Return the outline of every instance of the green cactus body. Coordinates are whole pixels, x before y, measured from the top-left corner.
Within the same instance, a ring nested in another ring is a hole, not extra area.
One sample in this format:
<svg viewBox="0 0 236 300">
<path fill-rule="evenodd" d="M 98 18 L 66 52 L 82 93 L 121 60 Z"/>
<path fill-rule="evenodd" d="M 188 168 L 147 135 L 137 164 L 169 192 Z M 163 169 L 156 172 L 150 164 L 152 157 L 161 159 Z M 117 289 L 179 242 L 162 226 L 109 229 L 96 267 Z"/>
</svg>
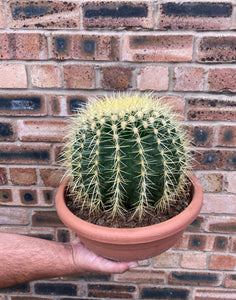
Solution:
<svg viewBox="0 0 236 300">
<path fill-rule="evenodd" d="M 68 171 L 66 175 L 71 177 L 70 188 L 75 201 L 92 209 L 99 209 L 110 210 L 112 216 L 123 214 L 125 210 L 132 209 L 141 216 L 148 208 L 153 207 L 164 209 L 168 208 L 169 204 L 182 189 L 186 178 L 185 174 L 189 164 L 188 144 L 186 134 L 181 127 L 180 122 L 176 120 L 175 114 L 171 112 L 168 106 L 148 95 L 141 96 L 137 94 L 131 95 L 122 94 L 117 97 L 101 99 L 87 105 L 75 118 L 66 148 L 65 154 Z"/>
</svg>

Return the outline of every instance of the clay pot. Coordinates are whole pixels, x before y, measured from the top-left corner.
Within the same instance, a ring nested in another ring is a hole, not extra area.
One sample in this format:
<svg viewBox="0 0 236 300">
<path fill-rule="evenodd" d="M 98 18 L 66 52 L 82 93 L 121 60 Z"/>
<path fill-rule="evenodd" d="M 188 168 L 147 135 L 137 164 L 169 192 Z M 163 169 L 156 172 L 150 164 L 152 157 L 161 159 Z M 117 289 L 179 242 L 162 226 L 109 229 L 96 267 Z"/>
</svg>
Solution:
<svg viewBox="0 0 236 300">
<path fill-rule="evenodd" d="M 130 228 L 112 228 L 91 224 L 75 216 L 66 206 L 64 198 L 64 193 L 68 180 L 63 181 L 58 190 L 56 197 L 56 205 L 58 214 L 63 223 L 79 236 L 80 240 L 91 250 L 104 257 L 120 261 L 135 261 L 153 257 L 165 251 L 175 244 L 182 235 L 187 226 L 193 222 L 199 213 L 202 205 L 203 197 L 202 189 L 196 177 L 191 174 L 190 177 L 192 181 L 193 195 L 192 200 L 188 207 L 178 215 L 164 222 L 154 225 L 144 227 Z"/>
</svg>

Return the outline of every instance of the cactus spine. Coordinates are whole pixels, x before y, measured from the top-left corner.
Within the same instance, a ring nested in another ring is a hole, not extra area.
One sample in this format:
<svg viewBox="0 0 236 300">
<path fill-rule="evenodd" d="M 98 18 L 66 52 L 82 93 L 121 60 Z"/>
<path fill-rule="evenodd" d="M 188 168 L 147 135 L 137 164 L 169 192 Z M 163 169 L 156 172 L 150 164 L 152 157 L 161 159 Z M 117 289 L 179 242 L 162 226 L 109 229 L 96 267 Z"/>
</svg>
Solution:
<svg viewBox="0 0 236 300">
<path fill-rule="evenodd" d="M 125 211 L 131 209 L 141 217 L 151 207 L 164 210 L 168 208 L 170 203 L 183 189 L 186 179 L 186 172 L 189 166 L 189 159 L 188 140 L 185 132 L 182 128 L 180 122 L 176 120 L 176 115 L 170 111 L 169 107 L 149 95 L 133 95 L 121 94 L 115 97 L 99 99 L 85 106 L 74 119 L 65 150 L 65 159 L 67 170 L 66 176 L 71 178 L 70 189 L 76 203 L 83 206 L 89 206 L 91 210 L 109 210 L 113 217 L 118 214 L 123 215 Z"/>
</svg>

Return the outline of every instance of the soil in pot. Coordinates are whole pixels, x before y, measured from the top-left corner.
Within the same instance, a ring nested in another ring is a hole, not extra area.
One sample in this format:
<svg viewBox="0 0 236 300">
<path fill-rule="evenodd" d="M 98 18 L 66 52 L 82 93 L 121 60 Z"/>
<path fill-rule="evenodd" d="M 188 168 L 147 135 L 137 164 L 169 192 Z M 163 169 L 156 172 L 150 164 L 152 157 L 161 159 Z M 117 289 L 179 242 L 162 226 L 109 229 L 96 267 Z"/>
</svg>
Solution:
<svg viewBox="0 0 236 300">
<path fill-rule="evenodd" d="M 97 225 L 116 228 L 129 228 L 142 227 L 157 224 L 165 221 L 172 218 L 180 213 L 188 206 L 191 201 L 193 192 L 192 191 L 192 185 L 190 180 L 184 189 L 186 190 L 176 197 L 176 201 L 172 203 L 169 208 L 166 212 L 155 211 L 149 212 L 143 215 L 141 219 L 137 216 L 133 216 L 133 212 L 125 212 L 124 216 L 117 216 L 114 218 L 111 217 L 109 213 L 105 211 L 97 213 L 98 212 L 92 212 L 88 209 L 84 209 L 82 210 L 80 205 L 75 205 L 72 198 L 69 195 L 68 189 L 65 190 L 65 198 L 66 204 L 68 208 L 73 214 L 82 219 L 86 221 Z"/>
</svg>

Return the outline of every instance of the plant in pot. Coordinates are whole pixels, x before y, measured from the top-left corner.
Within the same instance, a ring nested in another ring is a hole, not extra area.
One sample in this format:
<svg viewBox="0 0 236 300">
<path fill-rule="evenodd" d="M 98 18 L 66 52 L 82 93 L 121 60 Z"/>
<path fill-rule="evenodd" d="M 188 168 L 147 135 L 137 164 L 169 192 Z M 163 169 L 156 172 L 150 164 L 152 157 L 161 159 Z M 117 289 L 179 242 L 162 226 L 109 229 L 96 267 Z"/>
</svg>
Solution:
<svg viewBox="0 0 236 300">
<path fill-rule="evenodd" d="M 102 98 L 85 105 L 73 119 L 64 152 L 64 162 L 67 168 L 66 175 L 59 188 L 56 197 L 56 205 L 58 214 L 63 223 L 76 233 L 87 247 L 102 256 L 116 260 L 139 260 L 155 256 L 170 248 L 181 236 L 187 226 L 194 221 L 201 209 L 203 196 L 201 186 L 197 180 L 190 172 L 190 161 L 189 138 L 182 125 L 168 105 L 148 94 L 141 95 L 136 94 L 119 94 L 115 96 Z"/>
</svg>

